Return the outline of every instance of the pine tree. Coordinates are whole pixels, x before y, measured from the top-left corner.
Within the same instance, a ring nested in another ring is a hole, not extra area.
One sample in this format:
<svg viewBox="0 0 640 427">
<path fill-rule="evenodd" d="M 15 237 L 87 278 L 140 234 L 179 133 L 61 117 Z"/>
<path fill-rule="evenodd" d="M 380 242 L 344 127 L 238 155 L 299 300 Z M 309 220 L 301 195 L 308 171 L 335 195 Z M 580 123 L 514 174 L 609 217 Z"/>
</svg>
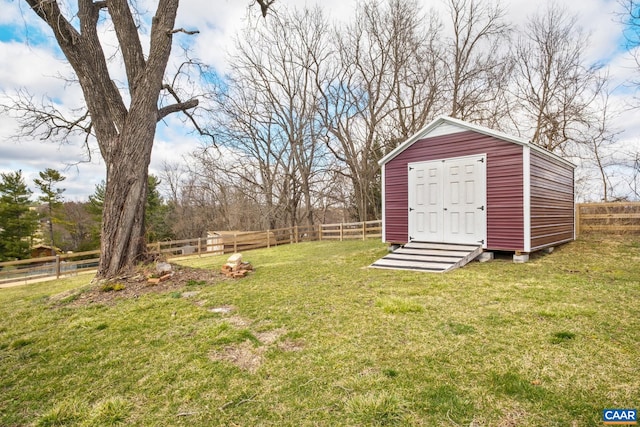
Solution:
<svg viewBox="0 0 640 427">
<path fill-rule="evenodd" d="M 167 212 L 167 205 L 165 204 L 159 191 L 161 180 L 154 175 L 150 174 L 148 178 L 148 189 L 145 213 L 145 225 L 147 241 L 152 242 L 161 240 L 172 237 L 166 222 Z"/>
<path fill-rule="evenodd" d="M 66 190 L 62 188 L 55 188 L 56 184 L 65 180 L 67 178 L 63 176 L 57 171 L 48 167 L 45 171 L 39 173 L 40 178 L 34 179 L 34 182 L 43 195 L 38 198 L 38 200 L 46 204 L 48 213 L 49 228 L 52 256 L 55 255 L 55 248 L 53 226 L 55 220 L 54 213 L 54 209 L 60 206 L 63 200 L 62 193 Z"/>
<path fill-rule="evenodd" d="M 12 260 L 29 258 L 32 238 L 38 226 L 37 216 L 36 212 L 30 210 L 30 198 L 31 192 L 25 182 L 21 170 L 11 173 L 0 173 L 0 261 Z"/>
</svg>

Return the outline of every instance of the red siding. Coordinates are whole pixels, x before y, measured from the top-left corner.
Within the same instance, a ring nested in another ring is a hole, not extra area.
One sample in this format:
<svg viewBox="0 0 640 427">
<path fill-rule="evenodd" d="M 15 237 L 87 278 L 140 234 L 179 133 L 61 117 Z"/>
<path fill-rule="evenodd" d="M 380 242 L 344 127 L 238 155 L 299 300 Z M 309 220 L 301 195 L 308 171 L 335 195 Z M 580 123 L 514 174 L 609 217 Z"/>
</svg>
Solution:
<svg viewBox="0 0 640 427">
<path fill-rule="evenodd" d="M 531 158 L 531 249 L 535 250 L 546 246 L 550 246 L 573 239 L 574 233 L 574 181 L 573 168 L 540 153 L 532 151 Z"/>
<path fill-rule="evenodd" d="M 487 153 L 487 249 L 517 251 L 524 250 L 523 184 L 522 146 L 493 137 L 471 131 L 463 132 L 423 139 L 416 142 L 385 165 L 385 241 L 395 243 L 406 243 L 408 239 L 408 188 L 407 163 L 425 161 Z"/>
</svg>

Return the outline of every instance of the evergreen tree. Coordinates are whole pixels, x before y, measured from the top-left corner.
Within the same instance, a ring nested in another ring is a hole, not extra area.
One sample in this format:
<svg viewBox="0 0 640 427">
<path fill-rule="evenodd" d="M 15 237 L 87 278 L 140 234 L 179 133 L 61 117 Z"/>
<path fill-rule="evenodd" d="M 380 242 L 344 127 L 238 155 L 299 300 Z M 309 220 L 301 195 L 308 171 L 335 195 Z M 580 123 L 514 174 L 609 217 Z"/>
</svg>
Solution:
<svg viewBox="0 0 640 427">
<path fill-rule="evenodd" d="M 63 176 L 57 171 L 48 167 L 45 171 L 39 172 L 39 178 L 34 179 L 34 182 L 38 188 L 43 194 L 37 199 L 46 204 L 48 214 L 49 234 L 51 245 L 52 255 L 55 255 L 55 247 L 53 225 L 55 220 L 54 213 L 54 209 L 60 206 L 63 200 L 62 193 L 66 190 L 63 188 L 56 188 L 56 184 L 60 183 L 67 178 Z"/>
<path fill-rule="evenodd" d="M 104 180 L 101 183 L 96 185 L 94 194 L 89 196 L 89 200 L 86 206 L 86 210 L 91 215 L 94 222 L 94 225 L 91 230 L 92 240 L 96 242 L 99 249 L 100 244 L 101 230 L 103 206 L 104 205 L 105 189 L 106 184 Z"/>
<path fill-rule="evenodd" d="M 168 208 L 161 196 L 159 190 L 159 186 L 162 181 L 151 173 L 148 178 L 148 190 L 145 215 L 145 223 L 147 242 L 153 242 L 170 238 L 171 236 L 166 223 Z"/>
<path fill-rule="evenodd" d="M 164 202 L 159 191 L 159 187 L 161 180 L 151 173 L 148 177 L 148 188 L 145 211 L 145 222 L 146 238 L 148 242 L 153 242 L 173 237 L 166 222 L 168 207 Z M 94 194 L 89 196 L 89 200 L 88 211 L 92 214 L 101 217 L 104 203 L 106 183 L 103 181 L 96 186 Z"/>
<path fill-rule="evenodd" d="M 92 214 L 97 216 L 101 220 L 104 202 L 105 192 L 105 188 L 106 184 L 104 180 L 100 182 L 102 183 L 96 185 L 94 194 L 89 196 L 89 200 L 88 211 Z"/>
<path fill-rule="evenodd" d="M 31 192 L 25 182 L 21 170 L 11 173 L 0 173 L 0 261 L 29 258 L 32 238 L 38 226 L 37 214 L 30 210 L 30 198 Z"/>
</svg>

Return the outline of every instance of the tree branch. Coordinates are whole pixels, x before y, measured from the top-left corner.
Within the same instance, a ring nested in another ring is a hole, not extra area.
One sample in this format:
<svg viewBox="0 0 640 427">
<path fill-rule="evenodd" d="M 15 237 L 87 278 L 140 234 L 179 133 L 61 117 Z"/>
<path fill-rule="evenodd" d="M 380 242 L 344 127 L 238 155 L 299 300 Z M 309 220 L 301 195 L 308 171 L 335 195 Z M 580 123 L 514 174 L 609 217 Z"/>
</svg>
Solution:
<svg viewBox="0 0 640 427">
<path fill-rule="evenodd" d="M 182 111 L 186 113 L 186 110 L 194 108 L 198 105 L 198 99 L 190 99 L 189 101 L 169 105 L 161 108 L 158 111 L 158 116 L 157 120 L 159 121 L 170 114 L 177 112 Z"/>
<path fill-rule="evenodd" d="M 180 29 L 175 29 L 170 31 L 168 34 L 174 34 L 180 32 L 190 35 L 198 34 L 201 33 L 197 30 L 188 31 L 183 28 L 178 28 Z"/>
<path fill-rule="evenodd" d="M 109 13 L 115 28 L 115 34 L 118 39 L 124 63 L 131 95 L 135 92 L 137 85 L 137 81 L 141 76 L 145 68 L 146 63 L 139 36 L 137 27 L 127 1 L 125 0 L 118 0 L 109 2 Z"/>
<path fill-rule="evenodd" d="M 265 19 L 269 8 L 275 1 L 276 0 L 256 0 L 256 2 L 260 5 L 262 14 Z"/>
<path fill-rule="evenodd" d="M 0 112 L 8 113 L 15 117 L 19 124 L 20 128 L 19 134 L 25 136 L 42 140 L 47 140 L 52 138 L 64 142 L 72 134 L 92 134 L 92 125 L 91 118 L 87 110 L 81 110 L 77 118 L 68 118 L 49 100 L 43 101 L 39 103 L 34 102 L 32 95 L 25 91 L 19 91 L 15 96 L 11 98 L 11 103 L 4 105 L 0 105 Z"/>
<path fill-rule="evenodd" d="M 27 3 L 36 14 L 45 22 L 50 26 L 53 31 L 56 38 L 63 49 L 65 45 L 69 46 L 73 46 L 79 37 L 79 33 L 63 15 L 56 1 L 30 0 L 26 0 Z"/>
<path fill-rule="evenodd" d="M 158 112 L 158 122 L 168 115 L 175 112 L 182 111 L 192 124 L 199 134 L 199 135 L 209 137 L 212 141 L 216 141 L 214 135 L 201 127 L 193 115 L 188 110 L 196 107 L 199 103 L 198 99 L 192 99 L 183 102 L 175 91 L 172 86 L 168 84 L 164 84 L 163 89 L 167 91 L 176 101 L 176 103 L 160 108 Z"/>
</svg>

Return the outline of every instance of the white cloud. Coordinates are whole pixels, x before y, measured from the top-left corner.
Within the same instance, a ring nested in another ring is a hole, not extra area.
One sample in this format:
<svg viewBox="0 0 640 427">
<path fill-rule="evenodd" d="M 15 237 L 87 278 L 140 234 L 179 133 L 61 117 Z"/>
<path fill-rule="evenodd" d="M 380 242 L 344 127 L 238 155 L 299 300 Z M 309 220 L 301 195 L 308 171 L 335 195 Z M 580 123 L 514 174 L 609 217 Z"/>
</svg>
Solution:
<svg viewBox="0 0 640 427">
<path fill-rule="evenodd" d="M 181 3 L 176 24 L 178 28 L 183 27 L 188 30 L 197 29 L 200 33 L 194 36 L 178 34 L 173 38 L 180 43 L 186 42 L 182 38 L 189 37 L 197 57 L 205 63 L 209 64 L 222 72 L 226 71 L 226 54 L 232 43 L 232 35 L 244 25 L 248 3 L 244 1 L 232 0 L 186 0 Z"/>
<path fill-rule="evenodd" d="M 8 91 L 27 86 L 32 93 L 47 94 L 54 98 L 63 97 L 67 94 L 64 82 L 54 76 L 69 76 L 71 72 L 70 66 L 65 62 L 57 58 L 51 51 L 38 46 L 31 46 L 16 42 L 0 43 L 0 57 L 11 60 L 4 60 L 0 72 L 0 89 Z"/>
</svg>

